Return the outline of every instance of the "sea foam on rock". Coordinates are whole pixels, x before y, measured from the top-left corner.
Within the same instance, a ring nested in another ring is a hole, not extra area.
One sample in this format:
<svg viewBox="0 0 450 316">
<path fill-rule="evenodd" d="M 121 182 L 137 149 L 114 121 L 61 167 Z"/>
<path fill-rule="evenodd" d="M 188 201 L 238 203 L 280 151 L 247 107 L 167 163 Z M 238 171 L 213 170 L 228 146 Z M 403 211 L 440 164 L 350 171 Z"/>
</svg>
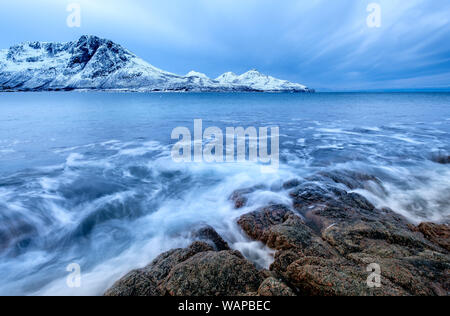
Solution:
<svg viewBox="0 0 450 316">
<path fill-rule="evenodd" d="M 449 230 L 447 225 L 424 224 L 417 227 L 410 225 L 407 220 L 388 209 L 378 209 L 362 196 L 349 190 L 362 187 L 368 182 L 382 183 L 374 177 L 362 174 L 351 177 L 338 173 L 330 174 L 321 174 L 306 180 L 290 180 L 283 187 L 291 193 L 292 205 L 270 205 L 241 216 L 237 222 L 245 234 L 275 250 L 275 259 L 269 271 L 259 271 L 238 252 L 230 250 L 217 251 L 220 247 L 202 242 L 196 242 L 188 248 L 173 250 L 160 256 L 146 268 L 131 272 L 108 291 L 106 295 L 191 295 L 224 296 L 228 295 L 267 296 L 319 295 L 324 296 L 377 296 L 448 295 L 450 288 L 449 274 L 450 270 Z M 381 267 L 381 287 L 369 287 L 367 281 L 370 273 L 366 270 L 375 263 Z M 199 234 L 214 240 L 220 240 L 210 227 L 205 229 L 206 234 Z M 252 190 L 242 190 L 232 196 L 238 197 L 249 194 Z M 236 207 L 242 207 L 241 203 L 236 203 Z"/>
<path fill-rule="evenodd" d="M 259 271 L 237 251 L 228 250 L 220 251 L 215 251 L 213 247 L 203 242 L 196 242 L 185 249 L 178 249 L 170 251 L 161 255 L 145 268 L 131 272 L 120 280 L 110 289 L 106 292 L 105 296 L 234 296 L 257 291 L 263 279 Z"/>
<path fill-rule="evenodd" d="M 281 206 L 267 207 L 241 217 L 237 222 L 249 236 L 258 239 L 277 251 L 271 270 L 275 272 L 296 290 L 298 295 L 447 295 L 449 290 L 448 283 L 450 264 L 450 255 L 442 244 L 430 241 L 421 234 L 411 231 L 406 220 L 389 210 L 378 210 L 361 196 L 327 184 L 316 185 L 310 182 L 300 183 L 290 193 L 294 201 L 295 213 Z M 365 268 L 373 263 L 379 264 L 382 269 L 382 288 L 369 288 L 366 282 L 368 275 Z M 445 233 L 435 234 L 445 238 Z M 360 181 L 374 180 L 369 178 Z"/>
</svg>

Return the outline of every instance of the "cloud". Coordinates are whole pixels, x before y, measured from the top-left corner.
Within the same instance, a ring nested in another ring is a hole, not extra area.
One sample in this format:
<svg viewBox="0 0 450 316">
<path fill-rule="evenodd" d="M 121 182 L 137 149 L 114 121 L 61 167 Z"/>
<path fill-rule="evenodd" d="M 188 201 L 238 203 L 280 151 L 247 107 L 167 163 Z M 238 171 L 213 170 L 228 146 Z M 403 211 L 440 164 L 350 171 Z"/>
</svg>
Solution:
<svg viewBox="0 0 450 316">
<path fill-rule="evenodd" d="M 177 73 L 185 73 L 193 69 L 215 76 L 226 71 L 242 72 L 250 68 L 257 68 L 261 71 L 319 88 L 340 89 L 388 88 L 392 85 L 400 87 L 427 85 L 442 85 L 442 76 L 450 72 L 450 23 L 449 19 L 450 5 L 449 0 L 364 0 L 360 1 L 348 0 L 331 1 L 319 0 L 188 0 L 141 0 L 80 0 L 69 1 L 53 0 L 33 1 L 18 0 L 4 4 L 0 17 L 0 27 L 14 31 L 2 33 L 0 45 L 6 47 L 24 40 L 72 40 L 84 33 L 108 37 L 122 44 L 156 66 Z M 82 8 L 82 28 L 70 29 L 64 26 L 66 15 L 65 6 L 71 2 L 79 2 Z M 366 6 L 372 2 L 380 3 L 382 10 L 382 27 L 376 29 L 368 28 Z"/>
</svg>

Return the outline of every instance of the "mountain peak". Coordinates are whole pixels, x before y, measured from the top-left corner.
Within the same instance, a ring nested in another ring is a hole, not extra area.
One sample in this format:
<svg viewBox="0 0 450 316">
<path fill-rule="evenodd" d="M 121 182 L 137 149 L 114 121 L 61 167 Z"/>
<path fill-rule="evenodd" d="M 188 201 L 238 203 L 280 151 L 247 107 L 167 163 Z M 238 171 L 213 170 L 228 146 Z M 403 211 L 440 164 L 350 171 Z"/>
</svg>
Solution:
<svg viewBox="0 0 450 316">
<path fill-rule="evenodd" d="M 231 83 L 235 80 L 236 80 L 238 76 L 235 73 L 231 72 L 227 72 L 223 74 L 216 78 L 216 80 L 222 83 Z"/>
<path fill-rule="evenodd" d="M 210 79 L 203 73 L 192 71 L 185 76 L 181 76 L 163 71 L 149 64 L 115 42 L 92 35 L 84 35 L 72 42 L 63 43 L 45 42 L 28 42 L 14 46 L 7 50 L 0 50 L 0 91 L 42 91 L 65 90 L 116 90 L 139 91 L 212 91 L 225 92 L 248 91 L 291 92 L 311 92 L 304 86 L 264 75 L 255 69 L 239 76 L 231 72 L 225 73 L 214 80 Z"/>
<path fill-rule="evenodd" d="M 105 40 L 107 39 L 103 39 L 95 35 L 83 34 L 85 35 L 80 36 L 79 40 L 78 41 L 95 40 Z"/>
<path fill-rule="evenodd" d="M 257 70 L 255 69 L 253 69 L 241 75 L 241 77 L 268 77 L 267 75 L 263 74 Z"/>
<path fill-rule="evenodd" d="M 209 79 L 209 78 L 206 74 L 194 71 L 190 71 L 187 75 L 186 73 L 186 77 L 196 77 L 204 79 Z"/>
</svg>

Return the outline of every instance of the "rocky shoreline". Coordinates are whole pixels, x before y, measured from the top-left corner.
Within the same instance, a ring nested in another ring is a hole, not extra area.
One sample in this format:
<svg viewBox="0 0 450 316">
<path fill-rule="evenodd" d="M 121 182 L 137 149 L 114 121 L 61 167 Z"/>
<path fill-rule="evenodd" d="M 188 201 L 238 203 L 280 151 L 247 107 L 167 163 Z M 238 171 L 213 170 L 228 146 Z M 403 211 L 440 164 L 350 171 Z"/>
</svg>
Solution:
<svg viewBox="0 0 450 316">
<path fill-rule="evenodd" d="M 204 227 L 193 234 L 197 241 L 186 249 L 175 249 L 162 254 L 145 268 L 132 271 L 114 284 L 104 295 L 111 296 L 316 296 L 447 296 L 450 292 L 450 226 L 446 224 L 423 223 L 418 226 L 411 225 L 405 218 L 388 209 L 377 209 L 364 197 L 351 191 L 360 188 L 365 188 L 368 184 L 378 186 L 380 190 L 385 190 L 377 178 L 365 174 L 337 173 L 322 173 L 308 179 L 287 181 L 283 187 L 292 197 L 292 205 L 269 205 L 242 216 L 236 222 L 250 238 L 263 243 L 275 251 L 274 261 L 269 270 L 259 270 L 239 252 L 231 249 L 212 227 Z M 236 208 L 243 208 L 247 202 L 247 196 L 256 189 L 254 187 L 234 192 L 230 199 Z M 381 287 L 368 287 L 368 281 L 374 264 L 381 269 Z"/>
</svg>

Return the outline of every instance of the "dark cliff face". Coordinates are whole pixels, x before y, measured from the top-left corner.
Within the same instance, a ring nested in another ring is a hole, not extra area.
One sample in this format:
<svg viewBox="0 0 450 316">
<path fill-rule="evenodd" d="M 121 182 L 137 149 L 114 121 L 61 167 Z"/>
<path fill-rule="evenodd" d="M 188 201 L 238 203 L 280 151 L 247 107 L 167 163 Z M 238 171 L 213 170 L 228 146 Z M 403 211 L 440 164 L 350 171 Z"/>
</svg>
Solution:
<svg viewBox="0 0 450 316">
<path fill-rule="evenodd" d="M 70 51 L 72 56 L 67 66 L 68 68 L 79 71 L 84 69 L 89 62 L 93 63 L 92 71 L 89 77 L 94 78 L 106 76 L 119 69 L 123 68 L 133 55 L 119 45 L 109 40 L 105 40 L 94 36 L 82 36 L 78 41 L 73 43 Z"/>
<path fill-rule="evenodd" d="M 91 59 L 97 51 L 102 44 L 100 39 L 96 37 L 88 37 L 84 36 L 80 38 L 78 42 L 74 43 L 71 49 L 72 57 L 69 62 L 68 67 L 71 68 L 84 68 L 85 66 Z"/>
<path fill-rule="evenodd" d="M 124 67 L 134 55 L 129 52 L 121 46 L 111 41 L 94 36 L 88 36 L 84 35 L 77 41 L 62 44 L 58 43 L 47 43 L 33 42 L 12 46 L 7 53 L 7 59 L 18 64 L 43 62 L 47 58 L 53 58 L 58 55 L 65 52 L 71 55 L 63 72 L 65 75 L 74 74 L 85 69 L 88 64 L 92 62 L 91 71 L 87 77 L 92 78 L 107 76 L 113 72 Z M 46 52 L 37 56 L 27 57 L 27 49 L 37 50 Z"/>
<path fill-rule="evenodd" d="M 45 58 L 51 58 L 64 51 L 69 50 L 71 43 L 64 44 L 58 43 L 49 43 L 33 42 L 25 43 L 13 46 L 8 49 L 7 59 L 17 63 L 28 62 L 36 62 L 41 61 Z M 34 57 L 30 57 L 26 58 L 25 53 L 27 47 L 35 50 L 39 50 L 43 49 L 46 53 L 46 56 Z"/>
</svg>

